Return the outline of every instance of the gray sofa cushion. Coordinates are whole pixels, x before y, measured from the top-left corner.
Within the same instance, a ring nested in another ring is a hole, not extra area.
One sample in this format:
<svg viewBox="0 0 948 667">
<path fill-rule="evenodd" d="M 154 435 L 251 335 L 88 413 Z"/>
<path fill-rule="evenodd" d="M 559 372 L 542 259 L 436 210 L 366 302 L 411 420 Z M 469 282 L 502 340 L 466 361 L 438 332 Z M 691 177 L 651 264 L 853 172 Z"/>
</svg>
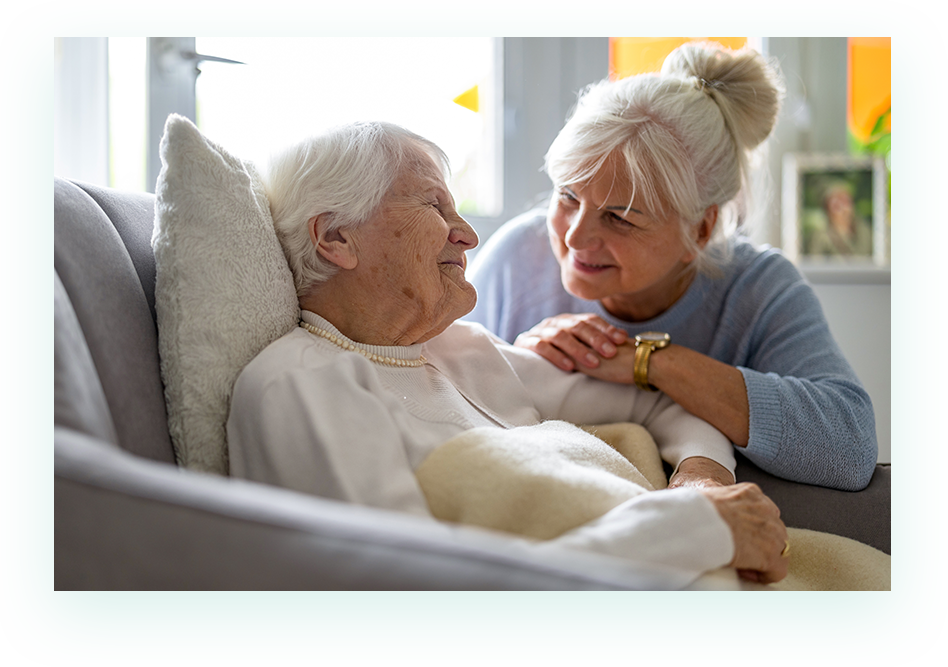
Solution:
<svg viewBox="0 0 948 667">
<path fill-rule="evenodd" d="M 156 326 L 144 287 L 124 241 L 102 208 L 77 185 L 57 178 L 54 183 L 54 267 L 83 332 L 105 395 L 121 448 L 158 461 L 173 462 L 174 456 L 169 436 L 158 359 Z M 123 206 L 121 224 L 131 247 L 140 249 L 150 238 L 154 216 L 147 206 L 129 209 Z M 141 252 L 136 251 L 147 282 L 148 265 Z M 153 290 L 153 278 L 148 290 Z"/>
<path fill-rule="evenodd" d="M 58 274 L 54 274 L 54 405 L 55 423 L 87 434 L 118 446 L 118 439 L 105 396 L 83 334 Z"/>
<path fill-rule="evenodd" d="M 78 182 L 77 186 L 94 200 L 103 211 L 118 233 L 135 268 L 153 319 L 155 319 L 155 296 L 156 266 L 154 254 L 151 247 L 151 237 L 154 214 L 154 196 L 147 193 L 129 193 Z"/>
</svg>

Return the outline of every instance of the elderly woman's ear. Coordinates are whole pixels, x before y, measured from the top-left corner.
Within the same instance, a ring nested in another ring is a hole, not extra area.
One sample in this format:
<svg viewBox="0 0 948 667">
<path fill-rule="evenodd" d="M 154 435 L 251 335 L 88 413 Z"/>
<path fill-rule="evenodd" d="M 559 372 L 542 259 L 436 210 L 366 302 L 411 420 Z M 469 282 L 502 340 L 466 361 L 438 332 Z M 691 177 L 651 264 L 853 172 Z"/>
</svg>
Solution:
<svg viewBox="0 0 948 667">
<path fill-rule="evenodd" d="M 349 229 L 331 229 L 329 224 L 332 213 L 321 213 L 309 219 L 308 224 L 310 238 L 318 253 L 325 259 L 343 269 L 354 269 L 358 263 L 356 251 Z"/>
</svg>

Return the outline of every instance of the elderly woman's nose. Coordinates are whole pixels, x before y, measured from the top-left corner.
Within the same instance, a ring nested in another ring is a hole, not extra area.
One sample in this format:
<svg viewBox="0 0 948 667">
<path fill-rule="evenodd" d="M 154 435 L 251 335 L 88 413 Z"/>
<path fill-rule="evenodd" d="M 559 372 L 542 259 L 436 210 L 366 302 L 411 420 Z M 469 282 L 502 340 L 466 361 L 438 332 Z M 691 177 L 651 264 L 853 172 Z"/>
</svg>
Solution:
<svg viewBox="0 0 948 667">
<path fill-rule="evenodd" d="M 457 222 L 452 227 L 449 237 L 450 242 L 463 244 L 471 248 L 475 247 L 479 244 L 479 239 L 474 229 L 461 217 L 457 215 Z"/>
</svg>

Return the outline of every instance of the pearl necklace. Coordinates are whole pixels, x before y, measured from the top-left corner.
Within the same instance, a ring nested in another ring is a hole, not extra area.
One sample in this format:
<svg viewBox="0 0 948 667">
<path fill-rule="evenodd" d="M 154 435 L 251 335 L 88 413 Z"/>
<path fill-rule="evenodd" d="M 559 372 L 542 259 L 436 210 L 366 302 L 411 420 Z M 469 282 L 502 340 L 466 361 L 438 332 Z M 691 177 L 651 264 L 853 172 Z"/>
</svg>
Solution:
<svg viewBox="0 0 948 667">
<path fill-rule="evenodd" d="M 401 359 L 375 354 L 356 345 L 343 338 L 323 329 L 310 324 L 304 321 L 300 321 L 300 326 L 313 334 L 323 338 L 336 345 L 346 350 L 357 352 L 373 362 L 388 365 L 402 367 L 420 367 L 427 363 L 426 357 L 422 356 L 416 359 Z"/>
</svg>

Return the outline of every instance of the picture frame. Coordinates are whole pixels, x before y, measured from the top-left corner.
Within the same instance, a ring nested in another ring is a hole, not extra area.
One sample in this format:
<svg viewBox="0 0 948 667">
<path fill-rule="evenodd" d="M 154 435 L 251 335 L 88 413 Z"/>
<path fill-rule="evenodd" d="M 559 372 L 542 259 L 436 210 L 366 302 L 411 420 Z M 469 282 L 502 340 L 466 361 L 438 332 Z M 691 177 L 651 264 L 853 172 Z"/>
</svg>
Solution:
<svg viewBox="0 0 948 667">
<path fill-rule="evenodd" d="M 852 156 L 845 154 L 788 153 L 783 156 L 782 216 L 781 228 L 782 250 L 790 260 L 802 265 L 835 265 L 865 267 L 884 267 L 890 264 L 890 210 L 888 176 L 884 158 L 877 156 Z"/>
</svg>

